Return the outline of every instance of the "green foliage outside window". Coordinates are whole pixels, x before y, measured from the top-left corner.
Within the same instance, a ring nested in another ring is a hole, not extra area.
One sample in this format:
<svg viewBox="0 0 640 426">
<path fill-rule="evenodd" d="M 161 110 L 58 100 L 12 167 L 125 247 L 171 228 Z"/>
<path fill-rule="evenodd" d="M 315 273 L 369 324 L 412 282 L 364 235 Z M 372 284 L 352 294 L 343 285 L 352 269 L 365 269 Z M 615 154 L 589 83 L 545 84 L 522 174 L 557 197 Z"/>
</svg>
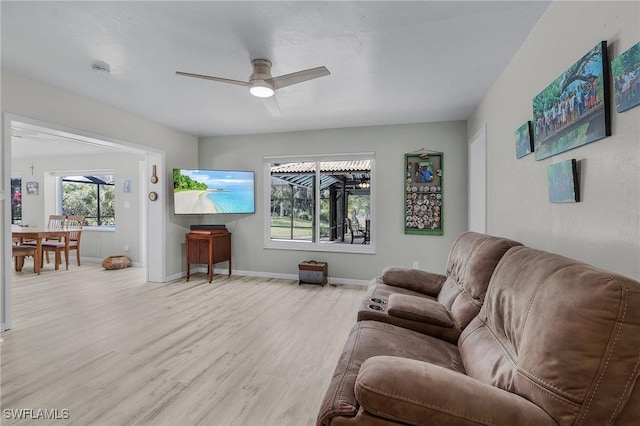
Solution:
<svg viewBox="0 0 640 426">
<path fill-rule="evenodd" d="M 313 233 L 313 190 L 301 187 L 296 187 L 286 184 L 274 184 L 271 188 L 271 238 L 311 240 Z"/>
<path fill-rule="evenodd" d="M 22 224 L 22 178 L 15 178 L 11 177 L 11 223 L 18 225 Z"/>
<path fill-rule="evenodd" d="M 113 184 L 82 183 L 78 182 L 66 182 L 63 178 L 62 189 L 62 209 L 61 213 L 64 215 L 81 215 L 85 217 L 85 226 L 115 226 L 115 189 Z M 113 176 L 109 181 L 113 182 Z"/>
</svg>

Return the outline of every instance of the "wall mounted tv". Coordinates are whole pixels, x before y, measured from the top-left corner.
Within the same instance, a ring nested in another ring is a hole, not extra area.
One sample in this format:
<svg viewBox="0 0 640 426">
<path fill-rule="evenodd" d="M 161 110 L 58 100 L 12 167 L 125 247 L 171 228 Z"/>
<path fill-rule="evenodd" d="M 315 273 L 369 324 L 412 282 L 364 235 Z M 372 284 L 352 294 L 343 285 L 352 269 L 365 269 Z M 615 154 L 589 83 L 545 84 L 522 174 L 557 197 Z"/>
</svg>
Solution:
<svg viewBox="0 0 640 426">
<path fill-rule="evenodd" d="M 203 169 L 173 169 L 174 197 L 174 214 L 250 214 L 255 213 L 255 179 L 253 171 L 212 170 Z"/>
</svg>

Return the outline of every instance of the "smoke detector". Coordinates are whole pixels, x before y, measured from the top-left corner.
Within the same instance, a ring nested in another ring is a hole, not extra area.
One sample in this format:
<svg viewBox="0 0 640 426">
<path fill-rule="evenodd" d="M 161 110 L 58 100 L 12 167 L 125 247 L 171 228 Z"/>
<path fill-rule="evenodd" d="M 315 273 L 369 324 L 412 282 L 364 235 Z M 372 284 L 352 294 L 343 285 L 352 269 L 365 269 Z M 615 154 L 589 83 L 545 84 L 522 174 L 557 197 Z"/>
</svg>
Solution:
<svg viewBox="0 0 640 426">
<path fill-rule="evenodd" d="M 97 61 L 93 61 L 91 66 L 92 70 L 93 71 L 97 73 L 110 73 L 110 65 L 107 63 L 103 61 L 95 60 Z"/>
</svg>

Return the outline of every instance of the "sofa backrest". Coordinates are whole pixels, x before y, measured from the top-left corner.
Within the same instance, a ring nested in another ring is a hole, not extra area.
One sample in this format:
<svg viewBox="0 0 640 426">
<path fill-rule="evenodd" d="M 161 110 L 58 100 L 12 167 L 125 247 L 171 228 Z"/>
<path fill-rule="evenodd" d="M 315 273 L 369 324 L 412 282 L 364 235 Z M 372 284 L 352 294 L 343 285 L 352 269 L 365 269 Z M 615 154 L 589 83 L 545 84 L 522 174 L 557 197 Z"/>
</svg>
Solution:
<svg viewBox="0 0 640 426">
<path fill-rule="evenodd" d="M 462 333 L 458 344 L 467 374 L 486 383 L 520 395 L 538 405 L 562 425 L 640 424 L 638 407 L 626 407 L 627 403 L 638 404 L 640 389 L 637 383 L 640 372 L 640 282 L 560 256 L 525 247 L 514 247 L 505 254 L 492 276 L 484 304 L 479 314 Z"/>
<path fill-rule="evenodd" d="M 438 296 L 437 300 L 448 309 L 459 328 L 463 330 L 478 313 L 483 303 L 490 278 L 496 266 L 504 254 L 512 247 L 521 245 L 520 243 L 504 238 L 472 232 L 467 232 L 459 236 L 451 248 L 446 269 L 446 280 Z"/>
</svg>

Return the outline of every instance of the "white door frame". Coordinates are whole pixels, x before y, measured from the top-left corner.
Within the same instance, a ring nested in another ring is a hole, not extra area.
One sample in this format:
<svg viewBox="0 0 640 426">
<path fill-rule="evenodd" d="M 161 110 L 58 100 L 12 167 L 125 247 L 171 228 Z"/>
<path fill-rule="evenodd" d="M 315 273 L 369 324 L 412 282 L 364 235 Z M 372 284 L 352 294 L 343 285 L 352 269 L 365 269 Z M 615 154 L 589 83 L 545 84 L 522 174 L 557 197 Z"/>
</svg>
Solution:
<svg viewBox="0 0 640 426">
<path fill-rule="evenodd" d="M 142 165 L 141 170 L 142 194 L 147 194 L 149 190 L 148 183 L 153 165 L 160 176 L 165 176 L 165 152 L 149 147 L 86 132 L 62 126 L 9 113 L 3 113 L 3 139 L 4 143 L 3 162 L 3 168 L 4 194 L 10 194 L 12 161 L 11 148 L 12 143 L 11 134 L 12 123 L 17 122 L 45 128 L 61 136 L 69 136 L 76 140 L 106 147 L 116 147 L 122 150 L 144 155 L 147 163 Z M 141 258 L 146 267 L 148 281 L 155 282 L 166 282 L 166 234 L 165 230 L 166 218 L 166 209 L 163 202 L 153 202 L 143 195 L 140 200 L 141 204 Z M 0 311 L 0 331 L 10 329 L 12 324 L 12 291 L 11 218 L 10 202 L 4 201 L 4 222 L 0 229 L 3 243 L 4 255 L 2 261 L 4 273 L 3 279 L 0 283 L 0 290 L 3 302 Z M 152 188 L 158 195 L 158 200 L 165 200 L 166 185 L 162 185 Z"/>
<path fill-rule="evenodd" d="M 469 141 L 468 152 L 468 230 L 481 233 L 487 233 L 487 149 L 486 124 L 484 124 L 474 135 Z"/>
</svg>

